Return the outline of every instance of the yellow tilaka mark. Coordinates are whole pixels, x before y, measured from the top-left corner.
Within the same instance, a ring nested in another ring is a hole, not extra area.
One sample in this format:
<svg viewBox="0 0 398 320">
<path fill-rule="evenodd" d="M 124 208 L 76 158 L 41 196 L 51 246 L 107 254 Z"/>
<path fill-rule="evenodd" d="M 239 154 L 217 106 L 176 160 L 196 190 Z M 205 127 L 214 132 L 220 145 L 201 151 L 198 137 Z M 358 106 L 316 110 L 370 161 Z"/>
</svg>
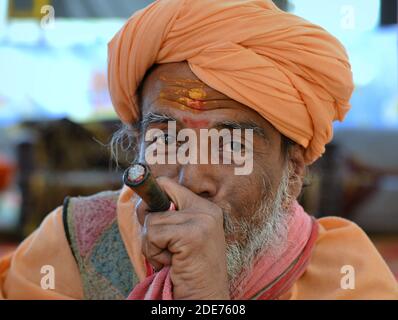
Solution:
<svg viewBox="0 0 398 320">
<path fill-rule="evenodd" d="M 206 92 L 201 88 L 194 88 L 189 90 L 189 96 L 191 99 L 198 100 L 204 99 L 206 96 Z"/>
<path fill-rule="evenodd" d="M 192 100 L 189 98 L 185 97 L 181 97 L 177 99 L 179 100 L 178 101 L 183 104 L 186 105 L 188 105 Z"/>
</svg>

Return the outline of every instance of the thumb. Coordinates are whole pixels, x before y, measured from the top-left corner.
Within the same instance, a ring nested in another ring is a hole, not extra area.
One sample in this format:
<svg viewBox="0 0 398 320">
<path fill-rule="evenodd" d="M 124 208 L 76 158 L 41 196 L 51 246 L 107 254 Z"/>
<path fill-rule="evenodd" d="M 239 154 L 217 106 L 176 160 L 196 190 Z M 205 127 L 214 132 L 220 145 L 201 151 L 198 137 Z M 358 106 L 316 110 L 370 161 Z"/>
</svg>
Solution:
<svg viewBox="0 0 398 320">
<path fill-rule="evenodd" d="M 167 194 L 176 207 L 177 210 L 181 210 L 194 207 L 198 202 L 205 201 L 201 197 L 196 194 L 189 189 L 181 185 L 175 181 L 167 177 L 161 176 L 156 179 L 160 186 Z"/>
</svg>

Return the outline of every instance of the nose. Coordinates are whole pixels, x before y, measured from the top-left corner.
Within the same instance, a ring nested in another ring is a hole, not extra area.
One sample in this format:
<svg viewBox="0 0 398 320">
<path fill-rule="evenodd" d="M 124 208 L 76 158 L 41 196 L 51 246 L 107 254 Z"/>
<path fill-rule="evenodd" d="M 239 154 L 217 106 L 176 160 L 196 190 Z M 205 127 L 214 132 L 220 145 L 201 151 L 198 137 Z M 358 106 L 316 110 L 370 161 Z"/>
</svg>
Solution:
<svg viewBox="0 0 398 320">
<path fill-rule="evenodd" d="M 178 175 L 178 182 L 182 185 L 189 189 L 196 194 L 206 199 L 210 199 L 215 197 L 218 189 L 216 181 L 216 177 L 214 175 L 214 169 L 211 165 L 197 164 L 187 164 L 181 166 Z"/>
</svg>

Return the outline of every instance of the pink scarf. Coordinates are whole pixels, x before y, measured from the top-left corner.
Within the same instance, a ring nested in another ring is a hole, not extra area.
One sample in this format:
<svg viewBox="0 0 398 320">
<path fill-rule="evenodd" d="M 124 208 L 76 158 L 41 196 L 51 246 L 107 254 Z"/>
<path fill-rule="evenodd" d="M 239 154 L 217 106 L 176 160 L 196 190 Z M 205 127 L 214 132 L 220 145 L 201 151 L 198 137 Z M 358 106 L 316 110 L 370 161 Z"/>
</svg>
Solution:
<svg viewBox="0 0 398 320">
<path fill-rule="evenodd" d="M 311 218 L 296 201 L 293 206 L 290 218 L 288 222 L 288 237 L 278 256 L 269 256 L 265 254 L 257 259 L 251 272 L 247 277 L 241 280 L 243 290 L 239 290 L 240 294 L 232 294 L 231 299 L 276 299 L 288 290 L 294 283 L 304 273 L 317 237 L 317 232 L 318 228 L 316 220 Z M 170 267 L 166 267 L 158 272 L 154 272 L 151 266 L 146 262 L 147 277 L 135 287 L 128 297 L 129 300 L 173 300 L 172 287 L 170 276 Z"/>
</svg>

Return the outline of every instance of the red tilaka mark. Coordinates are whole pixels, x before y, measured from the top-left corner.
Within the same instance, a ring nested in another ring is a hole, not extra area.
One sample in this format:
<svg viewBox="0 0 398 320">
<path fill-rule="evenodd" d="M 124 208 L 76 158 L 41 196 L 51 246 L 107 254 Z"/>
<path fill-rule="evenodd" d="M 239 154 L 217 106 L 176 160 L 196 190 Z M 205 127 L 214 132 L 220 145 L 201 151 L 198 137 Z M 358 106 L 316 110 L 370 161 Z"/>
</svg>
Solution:
<svg viewBox="0 0 398 320">
<path fill-rule="evenodd" d="M 198 110 L 202 110 L 204 106 L 203 101 L 192 99 L 187 99 L 187 103 L 186 101 L 188 107 Z"/>
<path fill-rule="evenodd" d="M 194 128 L 204 128 L 208 127 L 209 123 L 209 121 L 207 120 L 195 120 L 191 118 L 185 117 L 182 118 L 182 119 L 184 123 L 185 123 L 187 127 Z"/>
</svg>

